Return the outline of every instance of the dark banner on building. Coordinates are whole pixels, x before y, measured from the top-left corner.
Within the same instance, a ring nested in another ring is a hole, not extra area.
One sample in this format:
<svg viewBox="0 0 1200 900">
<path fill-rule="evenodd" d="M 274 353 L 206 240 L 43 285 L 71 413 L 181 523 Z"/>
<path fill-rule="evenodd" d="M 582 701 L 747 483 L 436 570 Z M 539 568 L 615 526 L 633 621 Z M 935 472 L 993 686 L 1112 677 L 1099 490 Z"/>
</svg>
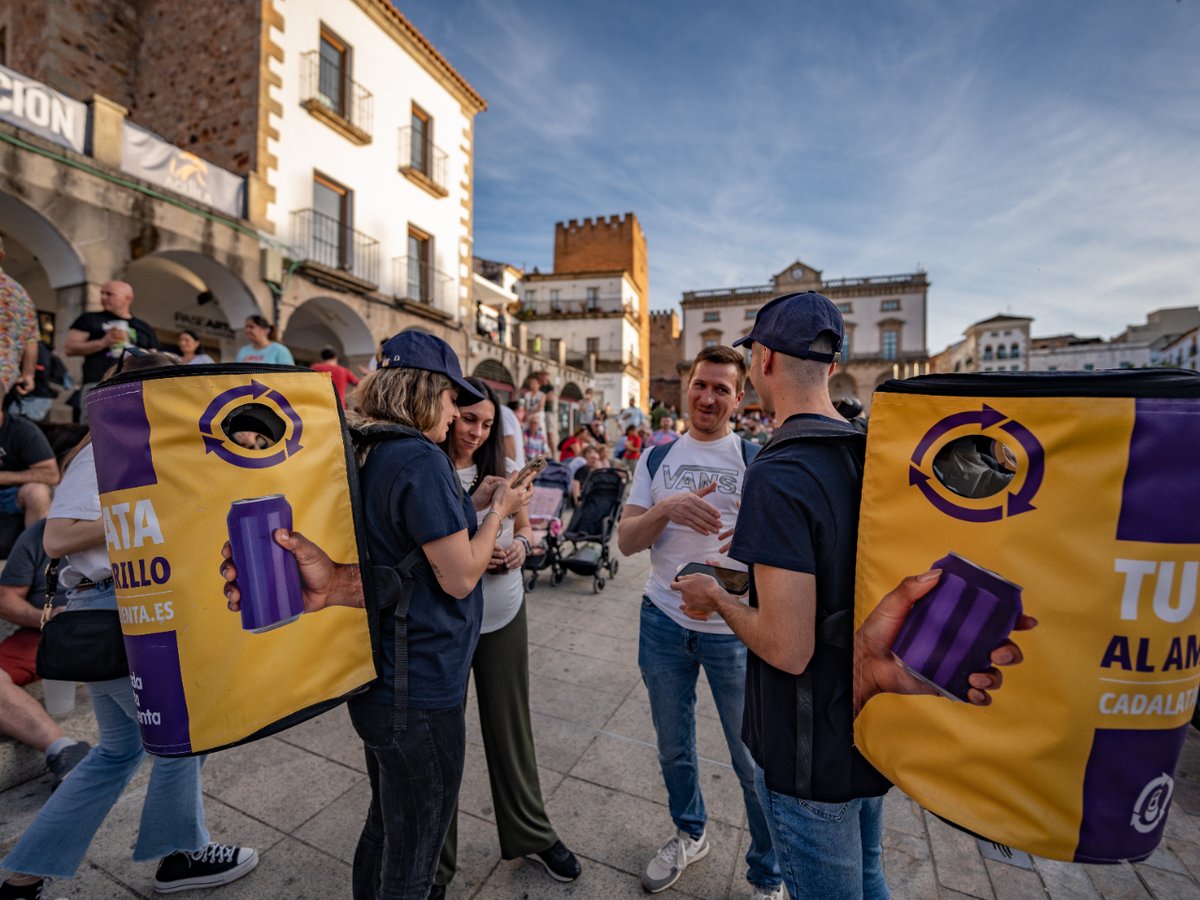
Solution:
<svg viewBox="0 0 1200 900">
<path fill-rule="evenodd" d="M 56 92 L 39 82 L 0 65 L 0 119 L 79 153 L 85 152 L 87 105 Z"/>
<path fill-rule="evenodd" d="M 245 179 L 207 162 L 194 154 L 170 144 L 151 132 L 126 122 L 123 135 L 121 165 L 123 170 L 146 181 L 157 184 L 238 218 L 244 216 L 245 196 Z"/>
</svg>

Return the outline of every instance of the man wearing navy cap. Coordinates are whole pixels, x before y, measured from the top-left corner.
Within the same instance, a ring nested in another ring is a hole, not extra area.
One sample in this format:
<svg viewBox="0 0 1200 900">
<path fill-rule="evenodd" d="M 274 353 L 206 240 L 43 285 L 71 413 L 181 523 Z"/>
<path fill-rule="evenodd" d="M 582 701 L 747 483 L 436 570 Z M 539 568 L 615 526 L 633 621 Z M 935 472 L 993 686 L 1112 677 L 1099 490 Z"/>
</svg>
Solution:
<svg viewBox="0 0 1200 900">
<path fill-rule="evenodd" d="M 731 601 L 708 576 L 688 576 L 675 582 L 689 614 L 701 619 L 717 611 L 749 648 L 742 736 L 756 763 L 756 785 L 791 898 L 883 898 L 889 895 L 882 868 L 883 795 L 891 785 L 853 748 L 853 599 L 863 443 L 861 429 L 841 417 L 830 399 L 827 385 L 844 338 L 842 315 L 829 299 L 812 291 L 777 298 L 760 309 L 751 333 L 735 343 L 751 348 L 750 376 L 767 411 L 783 424 L 746 472 L 742 506 L 729 556 L 750 566 L 750 606 Z"/>
</svg>

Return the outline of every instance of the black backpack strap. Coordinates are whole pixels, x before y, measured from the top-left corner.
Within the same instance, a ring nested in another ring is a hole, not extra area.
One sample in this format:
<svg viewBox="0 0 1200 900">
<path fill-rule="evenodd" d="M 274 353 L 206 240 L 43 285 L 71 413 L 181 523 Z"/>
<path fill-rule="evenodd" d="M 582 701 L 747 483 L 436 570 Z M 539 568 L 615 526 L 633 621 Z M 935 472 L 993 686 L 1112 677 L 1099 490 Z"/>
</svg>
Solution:
<svg viewBox="0 0 1200 900">
<path fill-rule="evenodd" d="M 407 624 L 417 567 L 423 558 L 423 550 L 418 545 L 395 567 L 376 566 L 371 569 L 377 597 L 376 608 L 380 610 L 392 608 L 395 621 L 392 727 L 394 732 L 405 731 L 407 726 L 408 682 L 408 631 Z"/>
</svg>

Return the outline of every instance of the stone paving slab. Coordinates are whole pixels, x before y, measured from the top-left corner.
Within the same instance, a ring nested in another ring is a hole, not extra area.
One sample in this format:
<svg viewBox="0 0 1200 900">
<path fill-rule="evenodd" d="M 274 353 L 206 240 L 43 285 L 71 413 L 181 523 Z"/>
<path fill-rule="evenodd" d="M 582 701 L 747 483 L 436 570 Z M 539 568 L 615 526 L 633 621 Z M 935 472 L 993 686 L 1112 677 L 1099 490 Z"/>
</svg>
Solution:
<svg viewBox="0 0 1200 900">
<path fill-rule="evenodd" d="M 542 581 L 529 598 L 532 715 L 542 786 L 550 817 L 563 840 L 581 856 L 585 874 L 570 886 L 554 882 L 532 863 L 501 860 L 473 690 L 468 691 L 468 749 L 459 816 L 459 872 L 448 893 L 453 898 L 598 898 L 644 898 L 638 876 L 646 861 L 672 833 L 645 692 L 637 665 L 638 606 L 649 560 L 644 556 L 622 560 L 620 575 L 602 594 L 592 594 L 590 580 L 570 577 L 557 589 Z M 343 707 L 270 739 L 212 755 L 205 768 L 206 815 L 215 838 L 258 847 L 261 865 L 246 878 L 219 891 L 182 893 L 179 897 L 337 900 L 350 897 L 350 865 L 370 797 L 361 747 Z M 1200 897 L 1200 733 L 1188 736 L 1163 847 L 1139 865 L 1085 866 L 1034 858 L 1032 871 L 981 857 L 976 840 L 939 821 L 897 790 L 885 799 L 885 872 L 896 900 L 1046 898 L 1053 900 L 1170 900 Z M 710 815 L 711 854 L 688 869 L 676 886 L 661 896 L 739 900 L 748 896 L 744 858 L 749 841 L 740 794 L 709 690 L 702 676 L 697 687 L 698 746 Z M 49 896 L 103 900 L 151 897 L 154 864 L 129 860 L 149 766 L 138 774 L 100 831 L 77 878 L 56 883 Z M 50 780 L 35 753 L 0 738 L 0 853 L 8 851 L 48 796 Z M 81 688 L 77 710 L 65 721 L 73 732 L 95 736 L 86 691 Z"/>
</svg>

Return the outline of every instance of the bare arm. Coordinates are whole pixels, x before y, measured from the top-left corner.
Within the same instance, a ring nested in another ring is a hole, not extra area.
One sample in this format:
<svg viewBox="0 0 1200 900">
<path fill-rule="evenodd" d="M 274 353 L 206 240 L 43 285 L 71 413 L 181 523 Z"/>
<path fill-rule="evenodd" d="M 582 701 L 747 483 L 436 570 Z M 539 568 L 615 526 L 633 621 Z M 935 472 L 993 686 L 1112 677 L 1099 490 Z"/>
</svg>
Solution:
<svg viewBox="0 0 1200 900">
<path fill-rule="evenodd" d="M 30 604 L 27 599 L 29 586 L 25 585 L 0 585 L 0 618 L 19 626 L 27 628 L 40 628 L 42 609 Z"/>
<path fill-rule="evenodd" d="M 36 338 L 25 342 L 21 362 L 20 375 L 16 385 L 18 393 L 23 395 L 29 393 L 34 387 L 37 358 L 38 354 L 37 350 L 38 344 Z"/>
<path fill-rule="evenodd" d="M 498 514 L 486 516 L 473 537 L 469 538 L 466 528 L 422 546 L 441 588 L 449 595 L 461 600 L 468 596 L 482 577 L 491 561 L 495 544 L 500 532 L 502 521 Z"/>
<path fill-rule="evenodd" d="M 86 356 L 101 350 L 109 348 L 118 339 L 114 330 L 106 331 L 104 335 L 93 340 L 88 340 L 88 332 L 76 329 L 69 329 L 63 348 L 64 354 L 68 356 Z"/>
<path fill-rule="evenodd" d="M 717 612 L 755 655 L 774 667 L 794 675 L 803 674 L 814 652 L 816 594 L 815 577 L 810 574 L 755 563 L 753 570 L 759 608 L 749 607 L 725 591 L 709 575 L 689 575 L 673 583 L 683 596 L 685 613 L 703 620 L 711 612 Z"/>
<path fill-rule="evenodd" d="M 58 466 L 55 460 L 51 458 L 34 464 L 27 469 L 19 471 L 8 471 L 0 472 L 0 486 L 9 486 L 22 485 L 28 483 L 40 483 L 52 486 L 59 483 L 60 477 Z"/>
<path fill-rule="evenodd" d="M 102 519 L 98 518 L 90 521 L 66 518 L 48 518 L 46 524 L 43 539 L 44 549 L 51 558 L 59 558 L 83 550 L 105 545 L 105 536 Z"/>
</svg>

